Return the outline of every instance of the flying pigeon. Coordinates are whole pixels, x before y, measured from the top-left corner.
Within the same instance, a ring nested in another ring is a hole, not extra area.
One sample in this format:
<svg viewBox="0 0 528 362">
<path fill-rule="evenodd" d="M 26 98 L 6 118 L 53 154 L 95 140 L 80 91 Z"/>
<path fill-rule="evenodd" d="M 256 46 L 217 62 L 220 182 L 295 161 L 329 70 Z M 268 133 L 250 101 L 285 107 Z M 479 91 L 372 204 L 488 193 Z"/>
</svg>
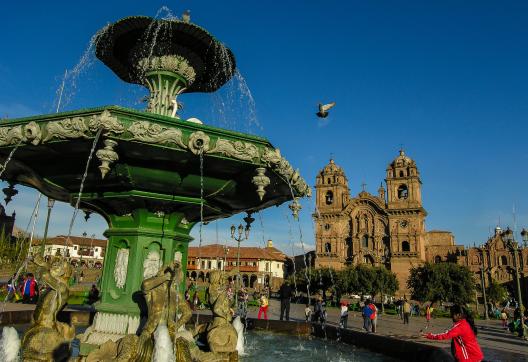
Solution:
<svg viewBox="0 0 528 362">
<path fill-rule="evenodd" d="M 319 103 L 318 108 L 319 111 L 315 114 L 319 117 L 322 118 L 326 118 L 328 115 L 328 110 L 335 106 L 335 104 L 337 103 L 333 102 L 328 104 L 322 105 L 324 104 Z"/>
</svg>

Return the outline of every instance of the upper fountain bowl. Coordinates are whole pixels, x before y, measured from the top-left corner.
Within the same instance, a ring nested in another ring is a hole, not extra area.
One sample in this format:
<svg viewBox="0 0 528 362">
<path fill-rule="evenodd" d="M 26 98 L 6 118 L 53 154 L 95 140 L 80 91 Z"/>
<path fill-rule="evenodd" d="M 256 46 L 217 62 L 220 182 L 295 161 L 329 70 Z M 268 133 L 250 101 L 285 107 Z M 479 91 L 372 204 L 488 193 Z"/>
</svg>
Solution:
<svg viewBox="0 0 528 362">
<path fill-rule="evenodd" d="M 148 85 L 147 73 L 154 68 L 158 71 L 168 70 L 177 73 L 186 80 L 186 88 L 181 92 L 212 92 L 218 89 L 228 81 L 234 74 L 236 67 L 234 55 L 231 51 L 204 29 L 192 23 L 176 20 L 156 19 L 144 16 L 135 16 L 122 19 L 102 29 L 96 37 L 96 56 L 124 81 L 137 84 Z"/>
</svg>

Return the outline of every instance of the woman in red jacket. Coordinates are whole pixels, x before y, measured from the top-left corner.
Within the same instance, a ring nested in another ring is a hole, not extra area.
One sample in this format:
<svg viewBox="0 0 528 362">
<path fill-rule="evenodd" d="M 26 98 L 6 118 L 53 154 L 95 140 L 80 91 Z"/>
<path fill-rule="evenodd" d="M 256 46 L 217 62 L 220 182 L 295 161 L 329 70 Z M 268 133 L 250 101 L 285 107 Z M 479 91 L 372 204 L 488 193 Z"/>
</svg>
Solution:
<svg viewBox="0 0 528 362">
<path fill-rule="evenodd" d="M 461 305 L 453 305 L 450 311 L 454 324 L 450 330 L 441 334 L 436 334 L 428 333 L 424 335 L 427 339 L 439 340 L 452 339 L 452 351 L 456 360 L 458 361 L 471 362 L 478 362 L 482 361 L 484 357 L 476 338 L 477 331 L 473 319 Z"/>
</svg>

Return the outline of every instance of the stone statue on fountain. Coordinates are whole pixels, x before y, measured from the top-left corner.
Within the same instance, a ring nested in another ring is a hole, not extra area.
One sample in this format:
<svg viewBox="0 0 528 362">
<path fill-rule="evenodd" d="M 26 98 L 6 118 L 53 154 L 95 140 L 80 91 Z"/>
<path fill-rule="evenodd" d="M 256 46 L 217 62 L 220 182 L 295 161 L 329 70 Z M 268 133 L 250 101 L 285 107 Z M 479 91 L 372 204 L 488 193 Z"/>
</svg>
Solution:
<svg viewBox="0 0 528 362">
<path fill-rule="evenodd" d="M 144 280 L 142 284 L 142 291 L 145 298 L 147 309 L 147 320 L 139 336 L 133 335 L 127 335 L 116 342 L 108 341 L 89 354 L 85 361 L 89 362 L 126 361 L 132 360 L 139 362 L 149 362 L 156 359 L 156 353 L 177 354 L 172 345 L 173 341 L 182 338 L 186 341 L 193 341 L 192 334 L 184 329 L 185 324 L 192 318 L 192 312 L 180 290 L 183 279 L 183 274 L 180 261 L 176 260 L 168 266 L 160 268 L 160 259 L 158 251 L 150 251 L 144 262 Z M 164 346 L 162 341 L 169 341 Z M 186 345 L 180 341 L 179 345 Z"/>
<path fill-rule="evenodd" d="M 65 358 L 69 355 L 69 343 L 74 338 L 75 332 L 75 328 L 65 323 L 57 322 L 57 313 L 66 305 L 69 295 L 68 281 L 72 273 L 71 267 L 67 260 L 60 258 L 54 258 L 49 264 L 38 254 L 32 261 L 39 269 L 39 273 L 41 273 L 41 280 L 50 288 L 40 298 L 33 315 L 33 322 L 24 335 L 22 341 L 23 360 L 31 362 L 34 361 L 48 361 L 61 360 Z"/>
</svg>

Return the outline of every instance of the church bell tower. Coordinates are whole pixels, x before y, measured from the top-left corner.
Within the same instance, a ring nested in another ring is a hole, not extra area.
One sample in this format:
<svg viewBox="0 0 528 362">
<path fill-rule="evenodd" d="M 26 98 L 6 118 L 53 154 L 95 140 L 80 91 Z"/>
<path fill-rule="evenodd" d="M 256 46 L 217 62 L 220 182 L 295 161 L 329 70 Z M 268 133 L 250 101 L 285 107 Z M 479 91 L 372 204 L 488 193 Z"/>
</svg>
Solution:
<svg viewBox="0 0 528 362">
<path fill-rule="evenodd" d="M 330 159 L 329 163 L 319 172 L 316 178 L 316 209 L 314 214 L 314 218 L 316 225 L 316 267 L 331 267 L 335 269 L 341 269 L 344 264 L 346 256 L 346 240 L 348 233 L 348 220 L 343 213 L 343 211 L 350 201 L 350 196 L 347 179 L 341 167 L 335 164 L 334 160 Z"/>
<path fill-rule="evenodd" d="M 425 261 L 425 218 L 427 213 L 422 206 L 421 191 L 421 181 L 418 169 L 414 160 L 407 156 L 404 151 L 400 150 L 399 154 L 388 166 L 386 172 L 387 196 L 387 211 L 389 220 L 390 240 L 390 260 L 391 270 L 397 274 L 401 290 L 405 288 L 410 268 Z"/>
</svg>

